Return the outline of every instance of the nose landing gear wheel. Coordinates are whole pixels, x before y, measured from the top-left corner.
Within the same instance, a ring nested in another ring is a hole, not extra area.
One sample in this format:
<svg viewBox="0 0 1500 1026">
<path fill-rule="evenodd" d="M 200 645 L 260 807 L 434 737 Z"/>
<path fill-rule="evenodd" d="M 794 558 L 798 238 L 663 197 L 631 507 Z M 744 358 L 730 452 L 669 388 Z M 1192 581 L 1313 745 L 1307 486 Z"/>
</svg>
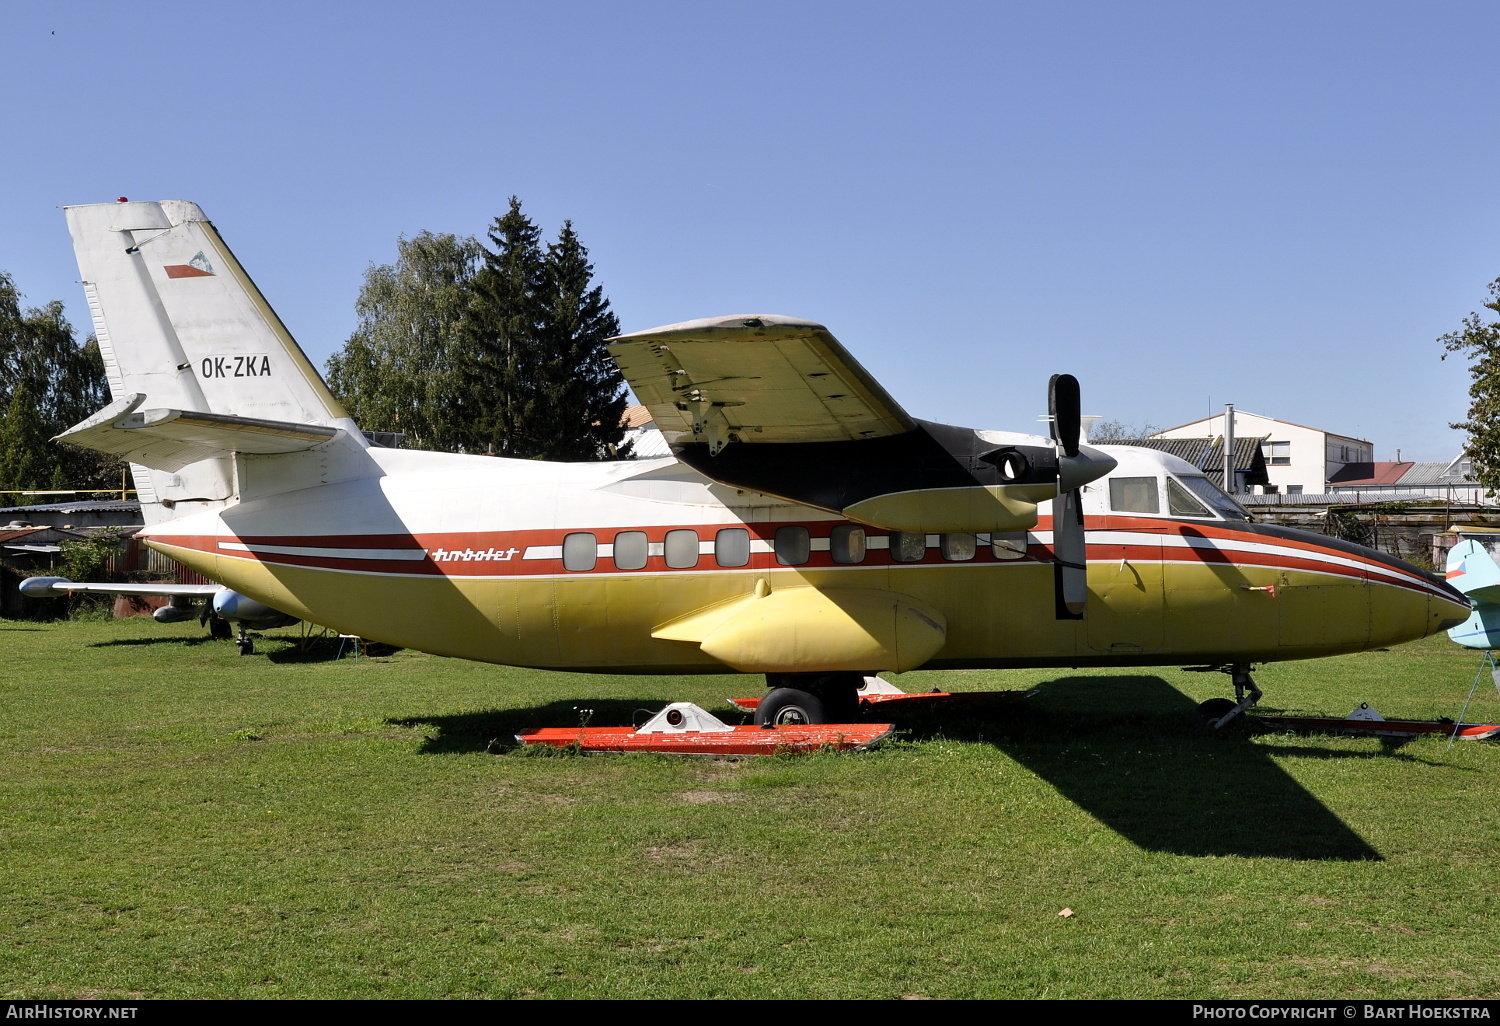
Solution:
<svg viewBox="0 0 1500 1026">
<path fill-rule="evenodd" d="M 828 722 L 827 714 L 824 703 L 819 697 L 808 692 L 792 688 L 775 688 L 756 707 L 754 722 L 759 726 L 797 725 L 818 724 Z"/>
</svg>

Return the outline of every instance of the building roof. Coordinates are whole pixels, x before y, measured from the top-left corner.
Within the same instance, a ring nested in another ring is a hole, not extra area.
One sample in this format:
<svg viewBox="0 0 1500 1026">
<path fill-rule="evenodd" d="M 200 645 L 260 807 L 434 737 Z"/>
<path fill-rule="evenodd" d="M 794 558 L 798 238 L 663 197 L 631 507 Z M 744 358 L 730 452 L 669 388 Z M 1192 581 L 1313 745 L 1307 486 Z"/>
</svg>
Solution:
<svg viewBox="0 0 1500 1026">
<path fill-rule="evenodd" d="M 1421 461 L 1410 464 L 1410 468 L 1398 483 L 1405 485 L 1429 485 L 1437 487 L 1445 487 L 1449 485 L 1475 485 L 1479 483 L 1471 476 L 1463 472 L 1456 464 L 1460 461 L 1443 462 Z"/>
<path fill-rule="evenodd" d="M 0 517 L 9 517 L 23 516 L 28 513 L 49 512 L 71 513 L 82 512 L 140 512 L 140 502 L 133 500 L 86 500 L 0 508 Z"/>
<path fill-rule="evenodd" d="M 627 429 L 635 428 L 652 423 L 653 419 L 648 409 L 643 405 L 631 405 L 626 407 L 622 419 L 622 426 Z"/>
<path fill-rule="evenodd" d="M 1368 440 L 1302 424 L 1291 422 L 1241 409 L 1236 409 L 1236 414 L 1242 414 L 1255 417 L 1260 419 L 1316 432 L 1367 444 L 1372 444 Z M 1164 429 L 1157 434 L 1173 431 L 1203 423 L 1225 416 L 1225 412 L 1219 412 L 1182 424 Z"/>
<path fill-rule="evenodd" d="M 1404 481 L 1403 477 L 1414 467 L 1414 462 L 1369 462 L 1345 464 L 1327 480 L 1329 485 L 1342 487 L 1377 486 L 1413 483 Z"/>
<path fill-rule="evenodd" d="M 1201 470 L 1214 483 L 1223 488 L 1223 437 L 1205 438 L 1150 438 L 1100 444 L 1120 444 L 1150 448 L 1166 452 L 1185 460 Z M 1261 446 L 1267 436 L 1236 436 L 1234 450 L 1234 464 L 1236 473 L 1246 473 L 1245 484 L 1250 485 L 1264 485 L 1270 483 Z"/>
</svg>

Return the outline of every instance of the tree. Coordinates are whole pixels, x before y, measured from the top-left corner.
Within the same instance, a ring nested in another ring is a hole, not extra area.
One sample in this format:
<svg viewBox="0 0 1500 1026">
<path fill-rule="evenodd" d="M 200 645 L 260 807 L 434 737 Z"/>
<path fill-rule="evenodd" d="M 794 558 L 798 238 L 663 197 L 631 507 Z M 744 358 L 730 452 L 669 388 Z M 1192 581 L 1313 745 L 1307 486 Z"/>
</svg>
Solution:
<svg viewBox="0 0 1500 1026">
<path fill-rule="evenodd" d="M 546 287 L 546 274 L 538 227 L 521 212 L 520 200 L 511 196 L 508 213 L 496 218 L 488 233 L 494 250 L 484 250 L 483 266 L 474 279 L 473 298 L 464 321 L 460 395 L 460 407 L 469 430 L 467 449 L 524 458 L 531 457 L 525 427 L 541 406 L 535 375 L 541 315 L 539 297 Z"/>
<path fill-rule="evenodd" d="M 1442 359 L 1451 353 L 1463 353 L 1470 357 L 1471 385 L 1469 391 L 1471 402 L 1466 420 L 1449 426 L 1467 433 L 1465 452 L 1471 462 L 1475 478 L 1493 494 L 1500 489 L 1500 321 L 1487 322 L 1475 311 L 1463 321 L 1463 327 L 1439 338 L 1445 349 Z M 1482 306 L 1500 315 L 1500 277 L 1489 285 L 1490 300 Z"/>
<path fill-rule="evenodd" d="M 364 428 L 405 431 L 414 447 L 558 460 L 587 460 L 621 456 L 626 388 L 603 343 L 620 329 L 571 221 L 565 223 L 555 242 L 542 249 L 540 230 L 512 196 L 506 213 L 495 219 L 488 232 L 489 248 L 471 238 L 424 232 L 398 243 L 398 263 L 369 268 L 356 305 L 361 323 L 344 347 L 327 362 L 329 385 Z"/>
<path fill-rule="evenodd" d="M 0 271 L 0 396 L 5 405 L 0 412 L 0 489 L 67 487 L 108 487 L 116 485 L 123 465 L 116 458 L 85 449 L 51 444 L 48 439 L 100 409 L 109 400 L 105 372 L 97 341 L 92 337 L 79 344 L 58 300 L 22 311 L 21 296 L 9 275 Z"/>
<path fill-rule="evenodd" d="M 1143 439 L 1158 433 L 1161 429 L 1157 426 L 1148 422 L 1137 424 L 1110 419 L 1097 421 L 1088 428 L 1088 439 L 1090 444 L 1107 444 L 1133 441 Z"/>
<path fill-rule="evenodd" d="M 471 237 L 423 232 L 411 239 L 399 238 L 397 263 L 369 267 L 355 307 L 361 322 L 342 350 L 330 357 L 327 364 L 329 388 L 342 399 L 354 419 L 370 429 L 403 431 L 414 448 L 448 450 L 464 448 L 468 438 L 459 409 L 458 395 L 461 383 L 459 324 L 463 322 L 484 249 Z"/>
<path fill-rule="evenodd" d="M 629 455 L 619 447 L 624 435 L 625 385 L 603 342 L 621 331 L 600 286 L 592 286 L 593 266 L 570 221 L 565 221 L 557 241 L 548 246 L 544 264 L 543 287 L 538 298 L 540 320 L 535 372 L 540 406 L 530 411 L 525 427 L 525 446 L 535 458 L 578 461 Z"/>
</svg>

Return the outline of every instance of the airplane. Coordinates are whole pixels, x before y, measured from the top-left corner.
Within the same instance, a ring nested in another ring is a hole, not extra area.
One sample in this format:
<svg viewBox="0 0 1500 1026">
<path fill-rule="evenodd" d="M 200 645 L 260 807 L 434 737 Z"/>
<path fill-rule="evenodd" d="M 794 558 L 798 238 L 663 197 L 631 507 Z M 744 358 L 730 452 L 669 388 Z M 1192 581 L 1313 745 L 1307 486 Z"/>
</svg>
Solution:
<svg viewBox="0 0 1500 1026">
<path fill-rule="evenodd" d="M 20 593 L 37 598 L 47 598 L 78 594 L 102 594 L 168 597 L 170 602 L 153 610 L 152 617 L 159 623 L 175 623 L 196 619 L 209 626 L 214 637 L 228 637 L 231 625 L 238 628 L 237 647 L 241 655 L 254 654 L 254 644 L 248 633 L 298 624 L 300 620 L 249 598 L 219 584 L 182 584 L 168 583 L 140 584 L 76 582 L 58 576 L 35 576 L 19 583 Z"/>
<path fill-rule="evenodd" d="M 65 208 L 114 401 L 57 438 L 129 459 L 146 515 L 144 542 L 254 602 L 348 634 L 443 655 L 542 669 L 644 674 L 763 673 L 770 691 L 755 709 L 758 724 L 849 722 L 865 674 L 916 669 L 1200 665 L 1228 673 L 1236 696 L 1203 703 L 1204 719 L 1219 726 L 1260 699 L 1251 664 L 1384 648 L 1453 627 L 1469 615 L 1469 601 L 1439 577 L 1372 549 L 1252 520 L 1193 465 L 1154 450 L 1083 443 L 1077 379 L 1055 374 L 1048 387 L 1050 436 L 949 426 L 912 418 L 820 323 L 774 315 L 719 316 L 635 332 L 609 340 L 618 368 L 665 435 L 673 457 L 629 462 L 561 463 L 374 447 L 345 412 L 197 204 L 186 201 L 118 202 Z"/>
<path fill-rule="evenodd" d="M 1474 540 L 1466 538 L 1448 551 L 1445 567 L 1445 577 L 1449 584 L 1467 596 L 1472 604 L 1472 612 L 1465 621 L 1448 631 L 1449 638 L 1462 646 L 1490 651 L 1500 646 L 1500 567 L 1486 548 Z"/>
</svg>

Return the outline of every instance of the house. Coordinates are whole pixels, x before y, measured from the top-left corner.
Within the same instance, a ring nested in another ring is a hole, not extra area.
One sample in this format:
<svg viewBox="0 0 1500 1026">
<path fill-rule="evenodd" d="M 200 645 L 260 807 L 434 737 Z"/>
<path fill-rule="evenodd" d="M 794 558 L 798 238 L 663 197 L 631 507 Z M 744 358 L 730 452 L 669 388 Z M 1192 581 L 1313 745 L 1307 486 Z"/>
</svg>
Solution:
<svg viewBox="0 0 1500 1026">
<path fill-rule="evenodd" d="M 1268 479 L 1261 491 L 1289 494 L 1326 492 L 1330 479 L 1346 465 L 1373 462 L 1373 445 L 1370 441 L 1342 435 L 1236 409 L 1232 426 L 1234 435 L 1261 437 Z M 1159 432 L 1152 437 L 1170 439 L 1220 437 L 1225 433 L 1226 414 L 1221 413 Z"/>
</svg>

